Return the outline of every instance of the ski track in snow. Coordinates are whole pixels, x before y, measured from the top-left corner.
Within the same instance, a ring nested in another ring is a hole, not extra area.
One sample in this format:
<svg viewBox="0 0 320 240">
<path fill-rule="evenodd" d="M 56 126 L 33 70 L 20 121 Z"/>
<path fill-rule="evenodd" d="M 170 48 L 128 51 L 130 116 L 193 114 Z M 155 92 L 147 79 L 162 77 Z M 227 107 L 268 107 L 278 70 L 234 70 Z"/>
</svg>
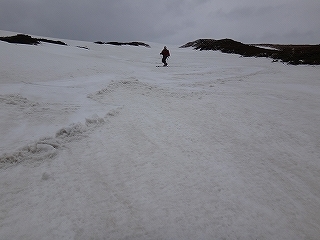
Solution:
<svg viewBox="0 0 320 240">
<path fill-rule="evenodd" d="M 157 58 L 146 59 L 139 51 L 150 54 L 151 49 L 108 47 L 110 56 L 93 50 L 90 55 L 98 56 L 110 63 L 109 74 L 103 73 L 104 69 L 97 66 L 98 76 L 91 77 L 92 84 L 79 76 L 73 80 L 63 78 L 59 83 L 51 80 L 9 84 L 2 85 L 9 91 L 0 92 L 1 134 L 10 138 L 1 146 L 0 167 L 1 188 L 0 197 L 0 239 L 224 239 L 317 239 L 320 235 L 320 187 L 320 150 L 318 119 L 320 119 L 319 68 L 287 66 L 265 60 L 248 59 L 212 52 L 197 52 L 178 49 L 175 54 L 183 63 L 169 59 L 170 68 L 155 68 Z M 15 134 L 20 137 L 22 141 L 13 142 Z M 196 60 L 194 64 L 188 63 L 191 56 Z M 35 129 L 40 131 L 32 136 Z"/>
</svg>

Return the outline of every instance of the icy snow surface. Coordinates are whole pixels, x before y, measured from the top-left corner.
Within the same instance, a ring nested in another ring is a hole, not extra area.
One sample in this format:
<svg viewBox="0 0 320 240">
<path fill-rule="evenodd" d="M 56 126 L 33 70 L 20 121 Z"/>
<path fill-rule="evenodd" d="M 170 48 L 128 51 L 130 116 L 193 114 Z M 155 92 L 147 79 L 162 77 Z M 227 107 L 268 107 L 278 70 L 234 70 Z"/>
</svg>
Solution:
<svg viewBox="0 0 320 240">
<path fill-rule="evenodd" d="M 155 67 L 161 64 L 160 52 L 163 45 L 150 42 L 151 48 L 142 47 L 98 45 L 93 43 L 64 40 L 68 47 L 46 43 L 36 46 L 0 43 L 0 239 L 22 239 L 26 240 L 59 239 L 85 240 L 90 239 L 284 239 L 292 240 L 320 239 L 320 66 L 290 66 L 279 63 L 272 63 L 270 59 L 242 58 L 217 52 L 202 52 L 170 46 L 169 68 Z M 0 30 L 2 36 L 11 35 Z M 87 46 L 88 50 L 76 46 Z"/>
</svg>

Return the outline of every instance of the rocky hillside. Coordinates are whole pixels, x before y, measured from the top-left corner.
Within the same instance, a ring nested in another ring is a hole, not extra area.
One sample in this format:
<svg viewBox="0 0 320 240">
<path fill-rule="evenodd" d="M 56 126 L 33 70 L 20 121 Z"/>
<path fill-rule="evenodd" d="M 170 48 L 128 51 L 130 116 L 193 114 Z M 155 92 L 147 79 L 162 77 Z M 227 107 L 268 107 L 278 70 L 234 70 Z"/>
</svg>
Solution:
<svg viewBox="0 0 320 240">
<path fill-rule="evenodd" d="M 220 51 L 226 53 L 238 54 L 244 57 L 266 57 L 274 59 L 274 61 L 281 61 L 290 64 L 297 65 L 301 64 L 318 65 L 320 64 L 320 45 L 290 45 L 268 44 L 246 44 L 229 39 L 213 40 L 215 39 L 199 39 L 193 42 L 189 42 L 180 47 L 183 48 L 192 47 L 197 50 L 207 50 Z"/>
<path fill-rule="evenodd" d="M 120 46 L 124 45 L 137 46 L 142 46 L 150 48 L 150 45 L 147 44 L 142 42 L 106 42 L 98 41 L 94 43 L 99 44 L 106 44 Z"/>
<path fill-rule="evenodd" d="M 14 36 L 0 37 L 0 40 L 3 41 L 10 43 L 22 44 L 37 45 L 41 43 L 41 42 L 45 42 L 54 44 L 63 45 L 67 45 L 67 44 L 61 41 L 58 41 L 41 38 L 34 38 L 28 35 L 22 34 L 18 34 Z"/>
</svg>

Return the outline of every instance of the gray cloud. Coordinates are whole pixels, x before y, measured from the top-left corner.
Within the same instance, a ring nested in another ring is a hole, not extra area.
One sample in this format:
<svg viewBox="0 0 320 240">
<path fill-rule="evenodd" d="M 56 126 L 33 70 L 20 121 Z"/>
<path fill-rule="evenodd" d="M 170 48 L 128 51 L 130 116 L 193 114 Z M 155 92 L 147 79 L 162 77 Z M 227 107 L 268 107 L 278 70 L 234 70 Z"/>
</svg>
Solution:
<svg viewBox="0 0 320 240">
<path fill-rule="evenodd" d="M 320 43 L 320 2 L 316 0 L 306 0 L 302 1 L 296 0 L 240 0 L 236 1 L 228 0 L 123 0 L 112 1 L 100 0 L 93 0 L 89 1 L 79 0 L 1 0 L 0 7 L 0 29 L 50 37 L 74 39 L 92 41 L 130 41 L 139 40 L 181 44 L 199 38 L 231 38 L 248 43 L 264 42 L 285 43 Z"/>
</svg>

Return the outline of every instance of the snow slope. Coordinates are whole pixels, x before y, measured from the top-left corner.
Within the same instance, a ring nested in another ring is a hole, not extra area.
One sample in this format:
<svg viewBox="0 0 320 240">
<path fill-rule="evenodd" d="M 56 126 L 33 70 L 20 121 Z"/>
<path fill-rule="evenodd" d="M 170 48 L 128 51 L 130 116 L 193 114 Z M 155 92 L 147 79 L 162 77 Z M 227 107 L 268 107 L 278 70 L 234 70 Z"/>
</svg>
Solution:
<svg viewBox="0 0 320 240">
<path fill-rule="evenodd" d="M 241 58 L 217 52 L 202 52 L 170 46 L 171 56 L 168 68 L 155 68 L 161 63 L 160 52 L 164 45 L 149 43 L 152 48 L 101 45 L 85 42 L 63 40 L 68 46 L 42 44 L 38 46 L 18 45 L 0 42 L 0 190 L 0 239 L 191 239 L 320 239 L 320 126 L 320 66 L 290 66 L 279 63 L 271 63 L 270 59 Z M 11 35 L 0 30 L 0 36 Z M 88 50 L 76 46 L 87 46 Z"/>
</svg>

